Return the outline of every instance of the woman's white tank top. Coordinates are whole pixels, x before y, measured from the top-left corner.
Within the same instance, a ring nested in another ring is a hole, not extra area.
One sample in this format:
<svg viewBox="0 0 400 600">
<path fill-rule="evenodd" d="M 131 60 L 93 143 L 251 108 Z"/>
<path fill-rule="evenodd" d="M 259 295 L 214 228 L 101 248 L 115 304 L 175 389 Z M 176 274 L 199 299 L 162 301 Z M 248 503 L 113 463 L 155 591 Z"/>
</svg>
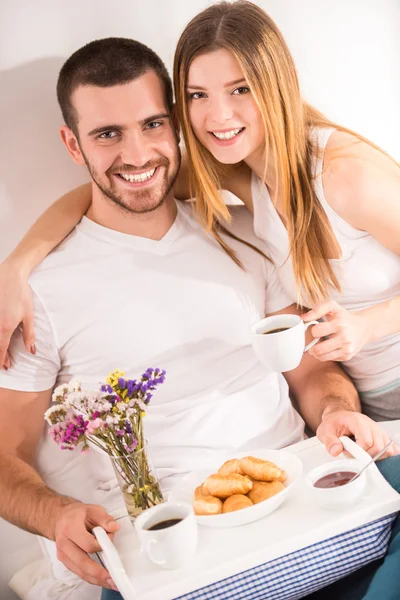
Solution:
<svg viewBox="0 0 400 600">
<path fill-rule="evenodd" d="M 316 141 L 320 150 L 319 156 L 314 159 L 313 169 L 316 195 L 326 213 L 341 250 L 342 258 L 329 260 L 342 288 L 341 293 L 331 289 L 330 297 L 349 310 L 360 310 L 386 301 L 400 295 L 400 256 L 387 249 L 367 232 L 355 229 L 345 221 L 330 207 L 325 198 L 322 182 L 323 152 L 329 137 L 334 129 L 313 129 L 311 135 Z M 270 257 L 276 265 L 283 288 L 296 301 L 298 297 L 291 259 L 289 255 L 289 240 L 287 231 L 272 202 L 267 188 L 253 172 L 252 181 L 252 193 L 254 209 L 254 229 L 257 236 L 267 244 Z M 360 392 L 377 389 L 393 382 L 400 377 L 400 332 L 367 345 L 355 356 L 343 364 Z"/>
</svg>

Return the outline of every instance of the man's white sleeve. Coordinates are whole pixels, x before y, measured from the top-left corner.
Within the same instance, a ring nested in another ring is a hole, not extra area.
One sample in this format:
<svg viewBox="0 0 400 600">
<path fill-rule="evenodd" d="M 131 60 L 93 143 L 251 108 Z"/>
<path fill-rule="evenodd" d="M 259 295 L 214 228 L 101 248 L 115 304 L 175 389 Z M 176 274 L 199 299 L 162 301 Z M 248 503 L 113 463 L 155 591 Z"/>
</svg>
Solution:
<svg viewBox="0 0 400 600">
<path fill-rule="evenodd" d="M 275 266 L 270 262 L 266 260 L 266 281 L 267 281 L 265 297 L 265 314 L 273 313 L 281 310 L 295 303 L 295 299 L 290 297 L 287 292 L 283 289 Z"/>
<path fill-rule="evenodd" d="M 8 371 L 0 369 L 0 387 L 13 390 L 24 391 L 43 391 L 53 387 L 60 367 L 60 361 L 53 330 L 50 321 L 44 308 L 37 296 L 33 292 L 34 310 L 34 324 L 36 351 L 36 355 L 30 354 L 25 348 L 23 341 L 22 332 L 20 328 L 13 333 L 10 350 L 12 365 Z"/>
</svg>

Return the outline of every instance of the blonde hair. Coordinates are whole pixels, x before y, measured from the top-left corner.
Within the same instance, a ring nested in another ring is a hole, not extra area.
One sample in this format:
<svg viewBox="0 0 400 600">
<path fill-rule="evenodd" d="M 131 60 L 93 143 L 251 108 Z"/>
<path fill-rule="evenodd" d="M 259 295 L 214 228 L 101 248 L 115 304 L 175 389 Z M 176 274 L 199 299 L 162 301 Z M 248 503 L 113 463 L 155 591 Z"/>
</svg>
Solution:
<svg viewBox="0 0 400 600">
<path fill-rule="evenodd" d="M 221 182 L 232 167 L 220 164 L 196 138 L 191 126 L 188 108 L 187 85 L 190 65 L 197 56 L 221 49 L 229 51 L 237 59 L 260 112 L 265 132 L 265 157 L 271 152 L 276 168 L 276 180 L 280 182 L 283 207 L 290 243 L 292 261 L 298 292 L 298 303 L 307 298 L 313 304 L 328 296 L 328 289 L 332 286 L 340 291 L 340 284 L 328 260 L 333 249 L 339 248 L 325 212 L 316 196 L 313 185 L 312 162 L 319 149 L 310 140 L 309 130 L 313 127 L 334 128 L 351 134 L 381 151 L 378 147 L 359 135 L 329 120 L 321 113 L 302 99 L 294 62 L 280 31 L 272 20 L 261 8 L 246 0 L 239 0 L 233 3 L 222 2 L 212 5 L 192 19 L 183 32 L 178 42 L 174 62 L 174 82 L 177 110 L 186 146 L 189 166 L 191 195 L 196 196 L 197 212 L 203 224 L 217 239 L 234 260 L 238 261 L 232 250 L 224 243 L 219 234 L 222 223 L 229 222 L 230 214 L 219 193 Z"/>
</svg>

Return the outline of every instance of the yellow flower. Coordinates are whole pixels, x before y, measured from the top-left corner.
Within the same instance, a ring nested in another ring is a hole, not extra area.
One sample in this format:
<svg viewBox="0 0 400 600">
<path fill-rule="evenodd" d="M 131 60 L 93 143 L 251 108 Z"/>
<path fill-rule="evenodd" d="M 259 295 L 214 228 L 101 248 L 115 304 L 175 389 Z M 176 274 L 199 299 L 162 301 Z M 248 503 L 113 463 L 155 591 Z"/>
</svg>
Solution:
<svg viewBox="0 0 400 600">
<path fill-rule="evenodd" d="M 146 412 L 144 410 L 143 412 L 142 410 L 141 415 L 142 418 L 146 416 Z"/>
<path fill-rule="evenodd" d="M 124 375 L 124 372 L 118 369 L 114 370 L 116 371 L 110 373 L 106 379 L 106 382 L 114 389 L 118 384 L 118 379 Z"/>
</svg>

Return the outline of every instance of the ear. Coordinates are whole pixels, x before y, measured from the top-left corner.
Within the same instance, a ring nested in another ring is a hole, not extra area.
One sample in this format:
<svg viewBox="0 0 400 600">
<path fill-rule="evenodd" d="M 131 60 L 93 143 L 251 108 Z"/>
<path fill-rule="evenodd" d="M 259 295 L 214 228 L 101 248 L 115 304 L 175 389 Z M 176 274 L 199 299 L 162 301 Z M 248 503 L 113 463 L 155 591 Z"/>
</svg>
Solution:
<svg viewBox="0 0 400 600">
<path fill-rule="evenodd" d="M 78 141 L 75 135 L 71 129 L 68 126 L 64 125 L 60 128 L 60 135 L 62 140 L 74 162 L 79 165 L 85 165 L 85 161 L 80 149 Z"/>
<path fill-rule="evenodd" d="M 172 110 L 172 122 L 175 129 L 178 143 L 179 144 L 181 140 L 181 137 L 180 132 L 181 134 L 180 126 L 177 114 L 176 105 L 177 104 L 174 104 Z"/>
</svg>

